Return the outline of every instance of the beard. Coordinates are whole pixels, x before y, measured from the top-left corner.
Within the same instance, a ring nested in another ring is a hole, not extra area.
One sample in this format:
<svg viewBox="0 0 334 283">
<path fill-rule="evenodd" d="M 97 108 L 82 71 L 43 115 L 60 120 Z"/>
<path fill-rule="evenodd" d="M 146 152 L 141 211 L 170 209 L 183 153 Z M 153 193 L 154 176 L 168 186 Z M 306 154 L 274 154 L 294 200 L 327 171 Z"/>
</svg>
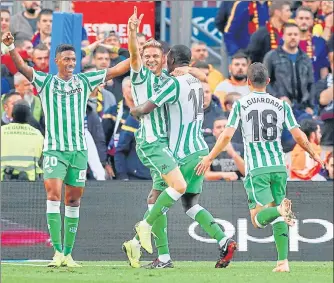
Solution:
<svg viewBox="0 0 334 283">
<path fill-rule="evenodd" d="M 28 13 L 33 15 L 34 13 L 35 15 L 36 9 L 34 8 L 27 8 L 26 10 Z"/>
<path fill-rule="evenodd" d="M 233 75 L 233 78 L 238 81 L 241 81 L 246 79 L 247 77 L 247 75 L 243 74 L 235 74 L 237 75 Z"/>
</svg>

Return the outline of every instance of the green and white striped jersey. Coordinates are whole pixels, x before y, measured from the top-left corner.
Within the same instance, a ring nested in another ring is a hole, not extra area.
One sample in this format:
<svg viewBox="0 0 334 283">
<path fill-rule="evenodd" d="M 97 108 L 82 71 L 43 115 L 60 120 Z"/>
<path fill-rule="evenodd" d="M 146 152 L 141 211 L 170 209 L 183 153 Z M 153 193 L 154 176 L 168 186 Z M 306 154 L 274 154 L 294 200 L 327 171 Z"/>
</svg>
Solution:
<svg viewBox="0 0 334 283">
<path fill-rule="evenodd" d="M 235 102 L 229 117 L 227 127 L 237 128 L 240 121 L 245 149 L 245 154 L 246 174 L 256 175 L 265 173 L 286 171 L 285 158 L 281 143 L 281 136 L 284 126 L 290 130 L 299 126 L 297 123 L 291 108 L 285 101 L 276 98 L 267 93 L 253 92 Z"/>
<path fill-rule="evenodd" d="M 134 102 L 135 106 L 137 106 L 144 103 L 148 100 L 154 95 L 156 90 L 167 90 L 169 85 L 166 84 L 170 78 L 168 73 L 164 71 L 163 72 L 160 77 L 156 76 L 147 68 L 142 66 L 138 73 L 131 69 L 132 95 Z M 140 127 L 136 133 L 136 137 L 141 139 L 146 142 L 150 143 L 154 142 L 160 138 L 167 138 L 167 113 L 165 107 L 155 109 L 149 114 L 142 117 L 140 123 Z"/>
<path fill-rule="evenodd" d="M 196 152 L 207 149 L 208 147 L 205 141 L 201 130 L 204 117 L 203 102 L 204 93 L 203 91 L 201 82 L 190 74 L 177 77 L 171 77 L 165 84 L 165 88 L 156 90 L 156 93 L 150 99 L 150 101 L 160 107 L 167 106 L 169 137 L 169 147 L 177 160 L 181 160 Z"/>
<path fill-rule="evenodd" d="M 84 134 L 84 118 L 86 114 L 86 109 L 88 98 L 95 87 L 104 82 L 107 70 L 103 70 L 76 74 L 70 80 L 65 81 L 56 76 L 38 71 L 34 70 L 32 83 L 36 88 L 40 96 L 45 118 L 45 125 L 46 131 L 43 151 L 55 150 L 60 151 L 76 151 L 87 150 Z"/>
</svg>

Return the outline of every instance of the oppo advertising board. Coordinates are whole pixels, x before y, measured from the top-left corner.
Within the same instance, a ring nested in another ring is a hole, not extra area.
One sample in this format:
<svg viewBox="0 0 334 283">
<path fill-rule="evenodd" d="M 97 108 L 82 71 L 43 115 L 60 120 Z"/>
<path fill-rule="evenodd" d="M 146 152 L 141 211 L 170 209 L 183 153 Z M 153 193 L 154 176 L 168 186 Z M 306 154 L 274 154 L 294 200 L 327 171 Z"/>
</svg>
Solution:
<svg viewBox="0 0 334 283">
<path fill-rule="evenodd" d="M 74 254 L 75 258 L 79 260 L 126 260 L 121 250 L 121 246 L 124 241 L 133 237 L 133 225 L 140 220 L 146 209 L 146 198 L 151 186 L 151 182 L 89 182 L 86 188 L 80 211 L 80 221 Z M 44 188 L 42 183 L 36 183 L 2 182 L 1 218 L 2 248 L 2 259 L 48 259 L 52 257 L 53 252 L 48 235 L 45 214 L 46 205 Z M 297 214 L 297 224 L 289 231 L 289 258 L 293 260 L 314 261 L 333 261 L 333 188 L 331 182 L 294 182 L 288 184 L 288 197 L 292 199 L 294 210 Z M 253 228 L 250 221 L 245 192 L 240 182 L 213 182 L 204 184 L 204 190 L 199 203 L 211 212 L 229 236 L 233 237 L 238 243 L 238 252 L 234 260 L 246 260 L 259 261 L 276 260 L 276 252 L 271 227 L 262 230 Z M 214 261 L 218 254 L 218 245 L 204 233 L 193 220 L 187 217 L 179 203 L 168 212 L 168 230 L 171 254 L 174 260 L 203 260 Z M 154 258 L 144 253 L 143 258 L 148 260 Z"/>
</svg>

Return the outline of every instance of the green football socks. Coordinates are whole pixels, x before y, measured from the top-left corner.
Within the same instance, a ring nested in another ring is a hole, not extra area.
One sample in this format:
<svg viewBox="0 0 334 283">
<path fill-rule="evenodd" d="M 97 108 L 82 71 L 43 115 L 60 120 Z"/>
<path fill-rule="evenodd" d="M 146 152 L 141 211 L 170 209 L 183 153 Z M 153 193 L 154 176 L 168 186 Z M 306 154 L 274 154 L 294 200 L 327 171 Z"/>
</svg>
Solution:
<svg viewBox="0 0 334 283">
<path fill-rule="evenodd" d="M 277 207 L 267 207 L 269 208 L 265 208 L 259 212 L 257 214 L 255 217 L 255 221 L 259 228 L 263 228 L 267 225 L 274 221 L 274 220 L 280 216 L 281 216 L 279 212 L 278 211 Z"/>
<path fill-rule="evenodd" d="M 148 224 L 152 226 L 157 219 L 159 217 L 168 211 L 169 208 L 173 206 L 173 204 L 183 195 L 179 193 L 174 189 L 170 187 L 169 187 L 164 191 L 163 191 L 157 199 L 149 214 L 145 219 Z"/>
<path fill-rule="evenodd" d="M 211 238 L 216 240 L 219 244 L 220 246 L 224 245 L 227 239 L 226 235 L 220 227 L 215 221 L 212 215 L 205 209 L 198 204 L 196 204 L 187 211 L 186 214 L 193 219 L 199 223 L 201 227 Z"/>
<path fill-rule="evenodd" d="M 73 248 L 77 231 L 79 220 L 79 207 L 75 207 L 65 206 L 65 211 L 64 232 L 64 256 L 65 256 L 72 253 Z"/>
<path fill-rule="evenodd" d="M 288 226 L 284 221 L 280 221 L 273 224 L 273 233 L 276 245 L 276 247 L 278 255 L 278 259 L 279 261 L 284 260 L 288 258 L 289 245 Z"/>
<path fill-rule="evenodd" d="M 61 223 L 60 205 L 60 201 L 51 201 L 47 200 L 47 221 L 51 242 L 55 251 L 62 252 L 61 233 L 62 221 Z"/>
</svg>

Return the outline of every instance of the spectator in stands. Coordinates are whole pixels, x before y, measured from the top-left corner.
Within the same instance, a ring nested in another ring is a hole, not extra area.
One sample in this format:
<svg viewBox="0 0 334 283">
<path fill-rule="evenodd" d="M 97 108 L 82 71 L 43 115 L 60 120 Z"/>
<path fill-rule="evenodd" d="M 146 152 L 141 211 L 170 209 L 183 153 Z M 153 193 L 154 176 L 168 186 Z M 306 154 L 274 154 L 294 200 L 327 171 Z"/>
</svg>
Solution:
<svg viewBox="0 0 334 283">
<path fill-rule="evenodd" d="M 305 109 L 309 114 L 313 114 L 313 100 L 311 94 L 314 81 L 312 63 L 307 55 L 299 49 L 300 35 L 300 31 L 297 25 L 293 23 L 287 23 L 284 27 L 284 32 L 283 36 L 284 42 L 283 46 L 279 46 L 276 50 L 272 50 L 266 54 L 264 61 L 269 73 L 270 79 L 270 83 L 267 87 L 267 91 L 274 96 L 278 98 L 284 96 L 288 97 L 292 101 L 293 108 L 300 109 Z"/>
<path fill-rule="evenodd" d="M 281 138 L 283 150 L 286 153 L 292 151 L 296 144 L 296 142 L 287 128 L 284 128 L 282 132 L 282 140 Z M 306 119 L 312 119 L 312 115 L 311 115 L 304 110 L 302 109 L 293 108 L 293 113 L 298 123 Z M 286 101 L 291 107 L 292 105 L 291 101 L 289 98 L 285 97 L 281 97 L 280 99 Z"/>
<path fill-rule="evenodd" d="M 146 42 L 146 35 L 142 33 L 137 33 L 137 40 L 139 48 L 140 49 L 143 47 Z"/>
<path fill-rule="evenodd" d="M 42 9 L 39 14 L 38 16 L 38 20 L 37 25 L 39 32 L 38 32 L 33 36 L 32 41 L 34 47 L 35 47 L 40 43 L 44 43 L 45 45 L 45 40 L 49 37 L 51 36 L 53 12 L 53 10 L 49 9 Z"/>
<path fill-rule="evenodd" d="M 51 36 L 47 36 L 43 41 L 43 45 L 44 43 L 48 48 L 50 51 L 51 47 Z"/>
<path fill-rule="evenodd" d="M 22 4 L 25 10 L 24 12 L 20 12 L 12 16 L 11 19 L 10 26 L 11 32 L 15 39 L 29 38 L 30 39 L 32 38 L 37 29 L 37 21 L 38 15 L 40 11 L 41 1 L 23 1 Z"/>
<path fill-rule="evenodd" d="M 33 86 L 31 82 L 24 76 L 20 73 L 19 72 L 14 75 L 14 79 L 15 91 L 21 95 L 21 98 L 28 102 L 29 105 L 31 110 L 32 115 L 36 121 L 40 123 L 41 127 L 44 128 L 44 120 L 42 106 L 41 101 L 39 97 L 34 95 L 33 92 Z"/>
<path fill-rule="evenodd" d="M 1 26 L 1 34 L 5 34 L 3 33 L 10 31 L 10 14 L 9 10 L 0 8 L 2 9 L 0 9 Z"/>
<path fill-rule="evenodd" d="M 191 47 L 192 59 L 193 63 L 195 61 L 200 61 L 204 62 L 208 60 L 209 54 L 207 49 L 207 45 L 205 42 L 199 41 L 201 42 L 194 42 Z"/>
<path fill-rule="evenodd" d="M 20 40 L 16 40 L 15 43 L 16 49 L 19 53 L 24 61 L 25 61 L 29 64 L 31 64 L 31 58 L 33 50 L 33 47 L 31 42 L 27 39 L 24 39 Z M 13 75 L 18 72 L 18 71 L 10 55 L 11 54 L 6 53 L 1 55 L 1 63 L 5 65 L 8 69 L 12 75 Z M 8 52 L 8 47 L 7 49 L 3 51 Z M 4 44 L 0 45 L 3 46 Z"/>
<path fill-rule="evenodd" d="M 228 118 L 232 108 L 234 102 L 241 98 L 242 95 L 240 93 L 236 92 L 231 92 L 227 94 L 224 101 L 224 108 L 225 114 Z M 241 148 L 242 148 L 240 151 L 242 154 L 243 155 L 243 139 L 241 131 L 241 123 L 239 123 L 239 125 L 231 141 L 234 144 L 238 144 L 240 149 Z"/>
<path fill-rule="evenodd" d="M 130 112 L 129 107 L 127 103 L 128 102 L 128 98 L 131 94 L 131 82 L 130 77 L 125 77 L 122 82 L 122 92 L 125 98 L 118 103 L 118 104 L 111 107 L 104 113 L 102 121 L 103 129 L 104 131 L 109 152 L 110 155 L 114 155 L 118 140 L 119 140 L 119 133 L 123 124 L 124 124 L 125 120 L 128 116 Z"/>
<path fill-rule="evenodd" d="M 115 157 L 116 179 L 123 180 L 150 180 L 151 178 L 149 169 L 142 164 L 138 157 L 136 150 L 136 143 L 134 133 L 139 127 L 139 122 L 135 118 L 130 115 L 129 114 L 121 128 L 119 135 L 119 140 L 116 149 Z M 124 97 L 129 108 L 133 108 L 134 104 L 132 96 L 130 91 L 124 91 Z M 127 78 L 122 81 L 129 87 L 130 82 Z"/>
<path fill-rule="evenodd" d="M 123 48 L 121 48 L 120 38 L 118 36 L 115 32 L 111 31 L 102 44 L 99 45 L 106 47 L 110 52 L 110 67 L 112 67 L 116 65 L 120 62 L 130 57 L 130 55 L 127 49 Z M 130 75 L 130 73 L 129 72 L 121 76 L 113 78 L 113 83 L 111 87 L 106 85 L 106 89 L 113 93 L 116 99 L 117 103 L 121 101 L 123 99 L 122 90 L 122 82 L 124 78 Z"/>
<path fill-rule="evenodd" d="M 38 179 L 38 175 L 42 173 L 42 171 L 39 166 L 38 162 L 42 154 L 43 143 L 44 139 L 41 133 L 36 129 L 29 125 L 30 109 L 28 104 L 25 100 L 20 100 L 15 105 L 13 109 L 13 119 L 12 123 L 1 127 L 1 137 L 2 141 L 1 148 L 1 180 L 7 179 L 8 180 L 17 179 L 21 181 L 25 180 L 34 181 Z M 24 146 L 22 146 L 22 142 L 24 142 Z"/>
<path fill-rule="evenodd" d="M 329 152 L 331 153 L 328 153 L 325 162 L 325 170 L 322 171 L 321 174 L 324 178 L 325 177 L 327 181 L 333 181 L 334 177 L 334 163 L 333 152 Z"/>
<path fill-rule="evenodd" d="M 313 160 L 305 150 L 297 144 L 294 148 L 291 154 L 290 177 L 293 180 L 310 180 L 317 181 L 326 180 L 319 173 L 321 169 L 321 165 Z M 303 120 L 300 125 L 301 125 L 301 130 L 305 133 L 314 152 L 320 155 L 322 151 L 320 145 L 321 135 L 321 131 L 320 127 L 316 121 L 311 119 L 312 120 Z"/>
<path fill-rule="evenodd" d="M 228 19 L 231 13 L 232 8 L 234 4 L 234 2 L 232 1 L 221 1 L 221 3 L 217 14 L 215 18 L 215 24 L 218 30 L 223 34 L 224 32 L 225 27 L 228 21 Z"/>
<path fill-rule="evenodd" d="M 291 1 L 277 1 L 272 3 L 269 9 L 270 14 L 270 18 L 266 25 L 258 29 L 255 33 L 251 35 L 250 43 L 247 49 L 248 54 L 252 62 L 263 62 L 263 59 L 266 53 L 277 48 L 281 43 L 283 35 L 283 25 L 288 22 L 291 16 Z"/>
<path fill-rule="evenodd" d="M 203 131 L 204 137 L 207 143 L 214 141 L 212 133 L 214 121 L 215 121 L 217 117 L 223 116 L 223 111 L 219 102 L 219 99 L 213 95 L 208 84 L 209 83 L 202 82 L 202 84 L 204 95 L 203 105 L 204 111 L 204 119 L 202 127 Z"/>
<path fill-rule="evenodd" d="M 26 51 L 27 54 L 31 57 L 34 50 L 34 48 L 30 40 L 26 39 L 18 39 L 20 40 L 15 40 L 15 43 L 16 49 L 19 49 L 19 51 Z"/>
<path fill-rule="evenodd" d="M 243 175 L 239 171 L 237 163 L 241 164 L 239 163 L 240 153 L 238 155 L 231 144 L 225 148 L 227 149 L 221 152 L 213 162 L 209 170 L 205 174 L 205 179 L 209 181 L 225 180 L 230 181 L 234 181 L 238 179 L 238 177 Z M 219 136 L 224 130 L 227 123 L 227 117 L 222 116 L 216 118 L 214 122 L 213 129 L 213 134 L 214 138 L 212 143 L 208 144 L 211 151 L 215 143 Z M 242 167 L 244 164 L 242 161 Z"/>
<path fill-rule="evenodd" d="M 14 86 L 13 77 L 6 66 L 7 65 L 1 64 L 1 95 L 7 93 L 12 89 L 14 89 Z"/>
<path fill-rule="evenodd" d="M 12 122 L 13 118 L 12 114 L 14 105 L 19 101 L 22 100 L 21 96 L 18 92 L 12 91 L 7 94 L 3 95 L 1 98 L 3 111 L 1 111 L 2 113 L 1 126 L 6 125 Z M 28 121 L 29 125 L 30 125 L 38 130 L 42 133 L 44 133 L 41 127 L 41 126 L 32 115 L 30 115 Z"/>
<path fill-rule="evenodd" d="M 201 69 L 207 76 L 207 80 L 210 87 L 211 92 L 214 93 L 214 91 L 219 83 L 223 81 L 224 79 L 223 75 L 210 64 L 206 63 L 208 62 L 198 61 L 196 61 L 190 64 L 192 65 L 190 66 Z"/>
<path fill-rule="evenodd" d="M 240 52 L 233 55 L 231 63 L 229 67 L 230 78 L 225 80 L 217 85 L 216 89 L 214 91 L 215 96 L 219 97 L 222 107 L 224 104 L 224 100 L 227 93 L 232 92 L 239 92 L 242 96 L 249 94 L 250 91 L 247 82 L 247 73 L 249 62 L 247 55 Z"/>
<path fill-rule="evenodd" d="M 1 126 L 9 124 L 11 121 L 12 123 L 12 113 L 14 105 L 16 102 L 22 99 L 19 93 L 15 92 L 11 92 L 7 94 L 5 94 L 2 98 L 2 103 L 4 111 L 2 113 Z"/>
<path fill-rule="evenodd" d="M 312 12 L 314 16 L 314 19 L 316 24 L 321 23 L 323 22 L 323 18 L 321 10 L 321 1 L 318 1 L 310 0 L 308 1 L 302 1 L 302 6 L 305 7 L 309 8 Z"/>
<path fill-rule="evenodd" d="M 49 56 L 50 52 L 47 46 L 41 43 L 35 47 L 32 56 L 32 60 L 34 64 L 34 69 L 37 71 L 41 71 L 47 73 L 49 72 Z"/>
<path fill-rule="evenodd" d="M 227 50 L 229 56 L 233 56 L 235 53 L 241 49 L 246 49 L 249 43 L 250 37 L 256 31 L 261 27 L 265 25 L 269 18 L 269 12 L 268 1 L 235 1 L 232 8 L 229 18 L 224 30 L 224 39 Z"/>
<path fill-rule="evenodd" d="M 300 49 L 306 53 L 308 57 L 312 60 L 313 65 L 314 77 L 315 81 L 317 81 L 321 78 L 325 78 L 328 73 L 329 62 L 327 58 L 327 54 L 328 52 L 326 42 L 322 37 L 316 36 L 312 36 L 312 29 L 314 20 L 313 18 L 313 14 L 310 8 L 302 6 L 297 9 L 295 21 L 298 26 L 300 30 L 300 41 L 299 45 Z"/>
<path fill-rule="evenodd" d="M 327 41 L 330 39 L 330 35 L 334 33 L 334 26 L 333 22 L 334 14 L 334 5 L 333 1 L 321 1 L 321 12 L 324 21 L 315 25 L 313 30 L 314 34 L 317 34 L 323 38 Z"/>
<path fill-rule="evenodd" d="M 106 111 L 111 107 L 115 105 L 116 105 L 116 99 L 113 93 L 106 88 L 105 86 L 111 86 L 113 82 L 112 80 L 110 81 L 105 83 L 96 88 L 97 93 L 96 97 L 97 101 L 97 107 L 96 112 L 100 115 L 102 116 L 104 111 Z M 108 68 L 110 63 L 110 53 L 107 48 L 106 48 L 102 46 L 99 46 L 94 50 L 93 55 L 93 61 L 95 65 L 97 70 L 102 70 Z M 85 71 L 88 71 L 86 67 Z"/>
<path fill-rule="evenodd" d="M 315 90 L 315 97 L 319 100 L 320 106 L 320 119 L 324 122 L 323 129 L 323 133 L 321 141 L 321 145 L 325 151 L 333 151 L 334 141 L 334 90 L 333 86 L 334 54 L 334 36 L 333 33 L 329 42 L 329 52 L 328 56 L 330 63 L 331 73 L 329 73 L 325 79 L 320 80 L 316 83 Z"/>
</svg>

